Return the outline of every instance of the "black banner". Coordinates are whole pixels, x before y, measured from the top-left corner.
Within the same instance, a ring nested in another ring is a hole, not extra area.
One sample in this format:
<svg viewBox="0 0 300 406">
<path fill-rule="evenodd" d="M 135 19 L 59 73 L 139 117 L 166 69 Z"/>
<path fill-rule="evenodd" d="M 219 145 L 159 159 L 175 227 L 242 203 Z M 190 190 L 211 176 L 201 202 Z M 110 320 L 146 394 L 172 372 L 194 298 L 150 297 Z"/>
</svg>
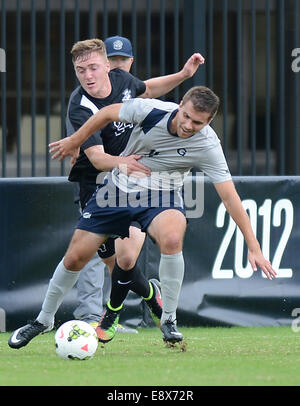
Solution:
<svg viewBox="0 0 300 406">
<path fill-rule="evenodd" d="M 73 232 L 78 216 L 78 208 L 73 202 L 73 185 L 64 177 L 54 177 L 50 178 L 30 178 L 0 179 L 0 186 L 0 291 L 0 307 L 6 311 L 6 330 L 11 330 L 25 323 L 29 319 L 35 318 L 40 310 L 47 286 L 57 264 L 64 255 Z M 64 313 L 74 306 L 68 300 L 60 312 Z"/>
<path fill-rule="evenodd" d="M 202 192 L 203 204 L 203 215 L 199 211 L 195 217 L 190 209 L 188 228 L 185 238 L 184 253 L 186 268 L 178 309 L 178 324 L 189 326 L 260 326 L 293 325 L 296 329 L 299 314 L 300 260 L 297 255 L 300 244 L 300 177 L 235 177 L 235 183 L 265 256 L 269 258 L 279 275 L 272 282 L 265 278 L 261 271 L 253 272 L 247 260 L 247 250 L 242 235 L 226 212 L 212 184 L 205 179 Z M 48 283 L 57 264 L 61 259 L 67 247 L 78 217 L 78 208 L 73 202 L 73 186 L 64 178 L 0 179 L 0 206 L 2 214 L 0 218 L 0 307 L 6 311 L 6 329 L 11 330 L 36 316 L 40 309 Z M 158 277 L 159 253 L 157 247 L 151 240 L 147 239 L 138 262 L 141 269 L 149 278 Z M 139 298 L 131 293 L 126 301 L 127 309 L 122 316 L 132 326 L 148 324 L 149 318 Z M 73 288 L 57 313 L 57 320 L 63 321 L 73 318 L 72 313 L 76 305 L 76 292 Z"/>
<path fill-rule="evenodd" d="M 269 281 L 260 270 L 254 272 L 247 260 L 247 248 L 241 233 L 226 211 L 212 184 L 205 179 L 203 215 L 199 218 L 190 218 L 184 244 L 184 255 L 186 267 L 177 316 L 179 324 L 191 326 L 207 325 L 232 326 L 271 326 L 296 324 L 300 309 L 300 259 L 297 254 L 300 244 L 300 177 L 235 177 L 235 184 L 266 258 L 270 259 L 278 274 L 277 278 Z M 152 241 L 147 240 L 143 255 L 145 272 L 151 277 L 157 275 L 159 253 Z"/>
</svg>

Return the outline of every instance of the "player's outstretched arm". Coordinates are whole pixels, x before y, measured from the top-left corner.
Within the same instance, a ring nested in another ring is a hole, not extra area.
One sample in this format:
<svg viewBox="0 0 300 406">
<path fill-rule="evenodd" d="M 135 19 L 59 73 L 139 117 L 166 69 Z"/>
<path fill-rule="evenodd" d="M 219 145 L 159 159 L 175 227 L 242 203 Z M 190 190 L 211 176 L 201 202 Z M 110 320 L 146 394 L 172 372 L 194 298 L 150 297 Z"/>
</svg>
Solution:
<svg viewBox="0 0 300 406">
<path fill-rule="evenodd" d="M 114 104 L 103 108 L 98 112 L 92 116 L 71 136 L 49 144 L 49 151 L 53 159 L 59 158 L 60 161 L 69 156 L 74 156 L 78 155 L 78 147 L 92 135 L 97 130 L 105 127 L 109 123 L 115 121 L 119 121 L 119 112 L 122 104 Z"/>
<path fill-rule="evenodd" d="M 232 181 L 230 180 L 216 184 L 214 185 L 228 212 L 240 229 L 245 239 L 248 249 L 248 258 L 253 270 L 256 271 L 259 267 L 271 281 L 276 276 L 276 271 L 272 267 L 271 262 L 264 258 L 259 244 L 253 232 L 248 215 L 247 214 L 243 207 L 239 196 Z"/>
<path fill-rule="evenodd" d="M 203 56 L 199 53 L 194 53 L 187 61 L 184 66 L 179 72 L 172 74 L 164 76 L 153 78 L 145 81 L 146 87 L 146 91 L 139 97 L 146 98 L 156 98 L 166 94 L 172 90 L 186 80 L 192 77 L 198 69 L 200 65 L 204 64 L 205 60 Z"/>
</svg>

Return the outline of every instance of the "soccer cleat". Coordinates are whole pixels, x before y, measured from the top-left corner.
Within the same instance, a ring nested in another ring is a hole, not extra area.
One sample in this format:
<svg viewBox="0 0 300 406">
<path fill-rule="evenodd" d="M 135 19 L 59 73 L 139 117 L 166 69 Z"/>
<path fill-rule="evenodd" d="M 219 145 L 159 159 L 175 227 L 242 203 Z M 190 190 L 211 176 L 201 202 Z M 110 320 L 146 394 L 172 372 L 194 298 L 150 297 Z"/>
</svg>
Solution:
<svg viewBox="0 0 300 406">
<path fill-rule="evenodd" d="M 42 333 L 45 333 L 53 329 L 53 325 L 47 327 L 35 320 L 30 322 L 26 325 L 14 331 L 12 335 L 10 337 L 8 341 L 8 345 L 12 348 L 18 349 L 22 347 L 27 345 L 33 338 Z"/>
<path fill-rule="evenodd" d="M 131 333 L 138 334 L 138 331 L 136 329 L 132 328 L 119 324 L 118 323 L 116 332 L 119 333 Z"/>
<path fill-rule="evenodd" d="M 105 343 L 106 343 L 112 340 L 116 334 L 119 320 L 120 311 L 123 306 L 123 305 L 118 308 L 117 310 L 113 310 L 110 308 L 110 304 L 108 303 L 106 307 L 107 308 L 103 315 L 102 316 L 96 329 L 97 336 L 99 341 Z"/>
<path fill-rule="evenodd" d="M 151 316 L 156 325 L 160 328 L 161 327 L 160 318 L 161 320 L 162 310 L 162 300 L 161 296 L 160 283 L 158 280 L 154 279 L 150 279 L 149 282 L 151 290 L 150 293 L 151 298 L 150 299 L 144 298 L 145 302 L 148 306 L 150 311 Z"/>
<path fill-rule="evenodd" d="M 87 323 L 90 325 L 96 330 L 97 326 L 98 326 L 98 322 L 96 321 L 92 321 Z"/>
<path fill-rule="evenodd" d="M 136 329 L 127 327 L 126 325 L 126 327 L 118 323 L 116 332 L 119 333 L 133 333 L 138 334 L 138 331 Z M 98 326 L 98 322 L 96 321 L 89 321 L 88 324 L 91 325 L 96 331 L 96 329 Z"/>
<path fill-rule="evenodd" d="M 161 330 L 163 334 L 163 340 L 168 343 L 172 343 L 181 342 L 183 339 L 183 335 L 179 332 L 178 332 L 175 320 L 173 320 L 170 318 L 164 322 L 161 326 Z"/>
</svg>

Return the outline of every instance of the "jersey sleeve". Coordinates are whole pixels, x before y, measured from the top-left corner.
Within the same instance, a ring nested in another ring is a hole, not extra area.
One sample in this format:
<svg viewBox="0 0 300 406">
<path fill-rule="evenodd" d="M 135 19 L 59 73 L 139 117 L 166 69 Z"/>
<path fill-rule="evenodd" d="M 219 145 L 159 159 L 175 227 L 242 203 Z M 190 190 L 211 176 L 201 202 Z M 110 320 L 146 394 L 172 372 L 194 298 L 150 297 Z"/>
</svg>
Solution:
<svg viewBox="0 0 300 406">
<path fill-rule="evenodd" d="M 137 97 L 143 94 L 146 90 L 146 86 L 145 82 L 130 74 L 132 78 L 133 84 L 135 88 L 135 97 Z"/>
<path fill-rule="evenodd" d="M 109 75 L 111 82 L 113 88 L 114 98 L 122 99 L 122 101 L 141 96 L 146 90 L 146 86 L 145 82 L 136 77 L 129 72 L 119 68 L 115 68 L 109 72 Z M 116 100 L 112 100 L 112 102 L 116 102 Z"/>
<path fill-rule="evenodd" d="M 206 174 L 213 183 L 220 183 L 231 179 L 231 174 L 226 161 L 221 144 L 219 143 L 206 151 L 205 157 L 195 166 Z"/>
<path fill-rule="evenodd" d="M 136 98 L 134 99 L 125 100 L 122 105 L 119 114 L 119 118 L 121 122 L 131 123 L 136 124 L 140 124 L 145 118 L 153 108 L 153 106 L 151 103 L 151 99 L 146 99 Z"/>
<path fill-rule="evenodd" d="M 82 126 L 93 114 L 92 110 L 83 106 L 77 105 L 74 103 L 73 105 L 71 104 L 68 111 L 66 130 L 67 130 L 67 136 L 70 136 Z M 101 134 L 101 129 L 92 134 L 89 139 L 84 142 L 81 147 L 83 151 L 88 148 L 92 146 L 99 145 L 103 145 Z"/>
</svg>

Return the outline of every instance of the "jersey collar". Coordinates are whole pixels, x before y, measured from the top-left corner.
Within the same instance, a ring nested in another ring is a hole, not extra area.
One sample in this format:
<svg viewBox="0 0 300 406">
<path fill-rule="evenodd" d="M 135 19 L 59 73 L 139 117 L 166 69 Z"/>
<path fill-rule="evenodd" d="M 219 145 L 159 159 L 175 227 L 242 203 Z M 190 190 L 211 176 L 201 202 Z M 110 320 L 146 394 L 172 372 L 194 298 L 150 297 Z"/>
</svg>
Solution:
<svg viewBox="0 0 300 406">
<path fill-rule="evenodd" d="M 171 126 L 171 122 L 178 112 L 178 108 L 174 110 L 171 114 L 168 120 L 167 125 L 168 132 L 173 136 L 178 137 L 177 133 L 172 133 L 170 128 Z"/>
</svg>

